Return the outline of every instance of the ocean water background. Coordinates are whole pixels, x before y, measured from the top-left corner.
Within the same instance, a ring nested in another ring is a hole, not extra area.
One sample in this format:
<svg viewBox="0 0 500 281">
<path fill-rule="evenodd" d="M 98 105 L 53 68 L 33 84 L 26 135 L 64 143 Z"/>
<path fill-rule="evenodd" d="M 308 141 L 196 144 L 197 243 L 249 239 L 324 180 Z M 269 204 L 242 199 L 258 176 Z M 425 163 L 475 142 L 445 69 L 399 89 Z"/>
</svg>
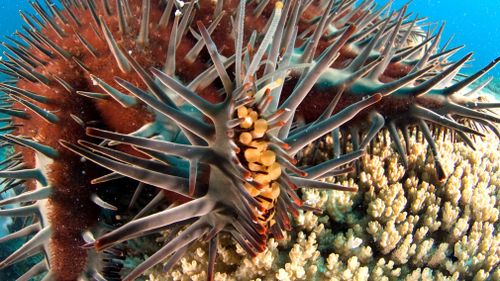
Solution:
<svg viewBox="0 0 500 281">
<path fill-rule="evenodd" d="M 479 0 L 475 1 L 465 0 L 412 0 L 407 11 L 412 12 L 417 14 L 421 17 L 426 17 L 428 22 L 437 24 L 446 23 L 441 41 L 441 45 L 454 35 L 450 47 L 465 45 L 464 48 L 455 54 L 452 58 L 458 59 L 470 52 L 474 53 L 472 60 L 460 71 L 465 74 L 472 74 L 488 64 L 493 60 L 500 56 L 500 0 Z M 500 100 L 500 65 L 488 72 L 483 79 L 493 76 L 495 78 L 485 90 Z M 394 0 L 392 7 L 398 9 L 410 1 L 408 0 Z M 388 3 L 385 0 L 376 0 L 377 3 L 381 4 Z"/>
<path fill-rule="evenodd" d="M 466 73 L 470 73 L 478 70 L 500 55 L 500 22 L 498 18 L 500 15 L 500 0 L 481 0 L 477 1 L 465 0 L 414 0 L 410 5 L 408 10 L 417 14 L 421 17 L 427 17 L 429 22 L 433 22 L 439 24 L 445 21 L 446 25 L 443 36 L 443 41 L 445 41 L 454 34 L 455 36 L 452 42 L 451 46 L 466 45 L 455 57 L 456 58 L 473 50 L 475 60 L 468 64 L 468 68 L 462 71 Z M 23 22 L 19 14 L 19 10 L 26 10 L 33 14 L 33 10 L 27 0 L 0 0 L 0 37 L 2 42 L 5 36 L 8 36 L 21 29 Z M 488 73 L 492 76 L 498 77 L 492 83 L 490 90 L 496 90 L 498 99 L 500 99 L 500 66 Z M 395 0 L 393 4 L 393 8 L 399 8 L 408 2 L 408 0 Z M 1 226 L 7 221 L 0 219 L 0 237 L 6 230 Z M 387 2 L 384 0 L 377 0 L 378 3 L 383 4 Z M 6 49 L 0 46 L 2 53 Z"/>
<path fill-rule="evenodd" d="M 498 18 L 500 15 L 500 0 L 480 0 L 476 1 L 464 0 L 415 0 L 410 3 L 408 10 L 410 12 L 418 13 L 419 17 L 428 17 L 427 21 L 439 24 L 445 21 L 445 28 L 443 33 L 442 42 L 447 41 L 449 37 L 454 36 L 450 46 L 466 45 L 455 57 L 462 56 L 469 52 L 474 52 L 474 61 L 468 64 L 472 67 L 463 70 L 466 72 L 471 72 L 477 70 L 486 65 L 494 59 L 500 56 L 500 22 Z M 395 0 L 393 4 L 393 8 L 399 8 L 408 2 L 408 0 Z M 500 78 L 500 67 L 496 67 L 489 74 Z M 381 0 L 377 0 L 378 3 L 386 3 L 386 1 Z"/>
</svg>

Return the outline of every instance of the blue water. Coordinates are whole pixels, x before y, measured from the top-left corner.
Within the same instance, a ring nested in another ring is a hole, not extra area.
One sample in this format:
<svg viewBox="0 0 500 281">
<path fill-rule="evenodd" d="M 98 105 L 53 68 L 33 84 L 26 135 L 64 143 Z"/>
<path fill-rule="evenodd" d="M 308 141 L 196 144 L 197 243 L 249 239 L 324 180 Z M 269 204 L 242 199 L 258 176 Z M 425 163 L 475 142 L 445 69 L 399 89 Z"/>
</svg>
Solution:
<svg viewBox="0 0 500 281">
<path fill-rule="evenodd" d="M 500 15 L 500 0 L 481 0 L 477 1 L 465 0 L 414 0 L 410 5 L 408 11 L 417 13 L 422 17 L 427 17 L 429 22 L 434 22 L 438 23 L 447 22 L 443 34 L 443 43 L 454 34 L 455 36 L 450 46 L 455 46 L 466 45 L 455 57 L 465 54 L 472 51 L 474 60 L 471 64 L 470 71 L 476 70 L 489 63 L 495 58 L 500 56 L 500 22 L 498 18 Z M 404 5 L 409 0 L 395 0 L 392 7 L 398 8 Z M 491 71 L 491 76 L 500 77 L 500 66 Z M 380 3 L 386 3 L 386 1 L 376 0 Z"/>
</svg>

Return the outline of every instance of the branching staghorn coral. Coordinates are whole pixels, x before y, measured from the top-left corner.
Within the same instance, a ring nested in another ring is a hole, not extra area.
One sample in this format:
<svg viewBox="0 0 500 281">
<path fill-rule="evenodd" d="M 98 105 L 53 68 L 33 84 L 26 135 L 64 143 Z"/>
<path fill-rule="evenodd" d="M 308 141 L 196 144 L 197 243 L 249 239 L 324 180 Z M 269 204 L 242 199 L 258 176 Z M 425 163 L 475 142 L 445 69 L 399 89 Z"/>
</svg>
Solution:
<svg viewBox="0 0 500 281">
<path fill-rule="evenodd" d="M 269 248 L 254 259 L 246 258 L 241 249 L 224 240 L 218 245 L 221 255 L 216 264 L 221 271 L 215 274 L 215 280 L 336 280 L 498 280 L 500 276 L 500 235 L 498 228 L 500 205 L 498 198 L 500 191 L 500 145 L 494 136 L 488 134 L 486 139 L 476 141 L 476 151 L 462 143 L 451 143 L 448 136 L 438 142 L 439 152 L 449 157 L 441 164 L 449 176 L 442 182 L 438 181 L 428 146 L 422 142 L 422 134 L 413 134 L 410 139 L 407 175 L 398 160 L 393 142 L 385 145 L 382 137 L 372 148 L 371 154 L 362 158 L 361 171 L 358 176 L 353 174 L 337 180 L 342 184 L 359 187 L 358 193 L 350 194 L 341 192 L 304 189 L 302 196 L 305 202 L 324 209 L 323 215 L 316 215 L 311 212 L 302 212 L 294 221 L 293 229 L 284 240 L 278 243 L 272 239 L 268 242 Z M 160 271 L 152 271 L 148 277 L 150 281 L 169 280 L 202 280 L 197 271 L 206 261 L 206 254 L 199 248 L 187 256 L 167 275 Z"/>
</svg>

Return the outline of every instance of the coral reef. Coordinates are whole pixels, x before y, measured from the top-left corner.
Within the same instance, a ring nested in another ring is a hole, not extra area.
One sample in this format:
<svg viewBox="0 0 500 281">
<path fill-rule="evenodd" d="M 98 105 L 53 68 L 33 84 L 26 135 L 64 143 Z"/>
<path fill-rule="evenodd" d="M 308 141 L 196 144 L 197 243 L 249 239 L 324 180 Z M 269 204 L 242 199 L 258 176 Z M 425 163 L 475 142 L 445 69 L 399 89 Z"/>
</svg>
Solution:
<svg viewBox="0 0 500 281">
<path fill-rule="evenodd" d="M 165 271 L 175 266 L 196 242 L 209 241 L 205 277 L 212 280 L 216 258 L 219 236 L 230 237 L 250 257 L 277 249 L 274 240 L 294 239 L 300 242 L 290 253 L 306 255 L 279 271 L 279 278 L 307 278 L 324 271 L 318 263 L 307 264 L 320 256 L 312 247 L 316 236 L 289 233 L 293 216 L 311 231 L 320 227 L 311 212 L 320 213 L 319 198 L 299 197 L 301 187 L 348 191 L 373 188 L 373 203 L 360 204 L 369 213 L 353 208 L 343 220 L 362 224 L 371 216 L 376 219 L 368 227 L 375 242 L 370 251 L 386 254 L 403 251 L 405 246 L 440 227 L 436 221 L 414 231 L 419 224 L 439 215 L 440 198 L 421 200 L 420 187 L 413 191 L 414 206 L 393 221 L 393 215 L 405 205 L 401 192 L 410 192 L 414 186 L 384 190 L 382 184 L 367 178 L 366 184 L 348 186 L 322 179 L 357 171 L 352 162 L 369 152 L 377 156 L 373 141 L 387 131 L 400 157 L 391 159 L 398 168 L 385 175 L 390 179 L 411 178 L 412 163 L 409 131 L 418 128 L 430 149 L 435 184 L 447 180 L 448 171 L 436 144 L 439 131 L 474 148 L 474 139 L 492 131 L 500 137 L 498 116 L 490 111 L 500 103 L 484 101 L 474 96 L 486 83 L 467 89 L 500 61 L 499 57 L 470 76 L 457 75 L 473 54 L 450 62 L 450 58 L 460 47 L 448 49 L 447 43 L 439 50 L 443 26 L 434 35 L 418 26 L 422 20 L 407 13 L 408 5 L 391 12 L 390 2 L 378 8 L 372 1 L 332 0 L 311 1 L 293 0 L 227 1 L 121 0 L 60 0 L 59 6 L 47 0 L 30 2 L 37 14 L 21 13 L 26 25 L 5 43 L 8 60 L 0 61 L 0 71 L 10 77 L 0 85 L 5 95 L 0 98 L 0 113 L 7 115 L 0 144 L 15 151 L 1 163 L 4 189 L 15 191 L 15 195 L 0 201 L 0 215 L 24 219 L 24 223 L 4 240 L 29 239 L 0 263 L 2 269 L 36 254 L 44 259 L 18 278 L 23 281 L 42 274 L 49 280 L 133 280 L 166 258 Z M 321 163 L 306 158 L 308 145 L 317 152 L 317 141 L 327 135 L 334 153 Z M 139 249 L 123 243 L 164 232 L 167 228 L 171 232 L 161 245 Z M 355 253 L 363 238 L 338 231 L 337 240 Z M 424 245 L 412 254 L 422 259 L 435 242 L 426 239 Z M 347 208 L 342 202 L 349 195 L 337 195 L 334 208 Z M 127 256 L 136 257 L 140 264 L 122 263 Z M 444 204 L 442 209 L 454 215 L 456 208 Z M 467 224 L 459 220 L 457 238 Z M 408 226 L 397 228 L 396 223 L 408 220 Z M 376 169 L 372 174 L 383 179 L 383 173 Z M 359 262 L 363 262 L 368 252 L 359 254 Z M 440 257 L 449 253 L 443 246 Z M 406 259 L 401 252 L 398 263 Z M 194 264 L 191 270 L 202 271 Z M 357 269 L 355 260 L 349 266 Z"/>
<path fill-rule="evenodd" d="M 361 172 L 336 179 L 342 184 L 359 187 L 357 194 L 332 191 L 320 191 L 313 189 L 303 189 L 302 198 L 311 205 L 322 208 L 324 213 L 318 216 L 310 212 L 302 212 L 294 221 L 294 228 L 283 241 L 277 242 L 272 237 L 268 242 L 268 249 L 253 259 L 246 257 L 241 248 L 227 240 L 222 240 L 218 247 L 219 255 L 215 280 L 429 280 L 498 280 L 500 276 L 500 235 L 498 231 L 500 182 L 500 145 L 494 136 L 488 135 L 485 139 L 476 141 L 476 151 L 462 143 L 451 143 L 449 137 L 438 141 L 439 152 L 448 156 L 442 165 L 449 176 L 444 182 L 437 181 L 433 161 L 429 159 L 428 145 L 423 143 L 421 134 L 413 134 L 410 140 L 409 168 L 406 174 L 403 166 L 398 163 L 394 146 L 381 140 L 374 145 L 370 154 L 362 158 Z M 205 280 L 206 254 L 202 246 L 192 250 L 168 275 L 160 270 L 150 272 L 148 277 L 150 281 L 173 280 Z"/>
</svg>

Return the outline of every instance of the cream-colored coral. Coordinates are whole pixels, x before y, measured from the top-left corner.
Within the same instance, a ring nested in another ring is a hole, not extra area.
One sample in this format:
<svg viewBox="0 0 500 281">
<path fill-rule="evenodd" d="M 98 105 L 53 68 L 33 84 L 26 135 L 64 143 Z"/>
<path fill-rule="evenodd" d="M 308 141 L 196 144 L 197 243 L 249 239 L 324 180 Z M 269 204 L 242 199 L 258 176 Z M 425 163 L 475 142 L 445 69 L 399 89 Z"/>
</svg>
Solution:
<svg viewBox="0 0 500 281">
<path fill-rule="evenodd" d="M 488 135 L 486 139 L 476 139 L 476 151 L 460 143 L 453 143 L 447 138 L 438 142 L 443 167 L 449 176 L 444 182 L 437 182 L 433 158 L 420 134 L 410 138 L 409 166 L 406 171 L 399 161 L 393 147 L 377 144 L 361 162 L 361 173 L 336 179 L 337 183 L 359 187 L 358 193 L 302 189 L 302 198 L 310 205 L 324 209 L 324 214 L 317 216 L 310 212 L 301 212 L 294 222 L 294 230 L 287 234 L 284 241 L 277 242 L 271 238 L 268 242 L 268 250 L 251 260 L 231 239 L 224 238 L 219 241 L 215 280 L 500 280 L 500 236 L 498 223 L 500 206 L 500 145 L 496 137 Z M 206 276 L 206 248 L 193 249 L 167 274 L 161 272 L 161 267 L 152 271 L 148 280 L 204 280 Z"/>
</svg>

